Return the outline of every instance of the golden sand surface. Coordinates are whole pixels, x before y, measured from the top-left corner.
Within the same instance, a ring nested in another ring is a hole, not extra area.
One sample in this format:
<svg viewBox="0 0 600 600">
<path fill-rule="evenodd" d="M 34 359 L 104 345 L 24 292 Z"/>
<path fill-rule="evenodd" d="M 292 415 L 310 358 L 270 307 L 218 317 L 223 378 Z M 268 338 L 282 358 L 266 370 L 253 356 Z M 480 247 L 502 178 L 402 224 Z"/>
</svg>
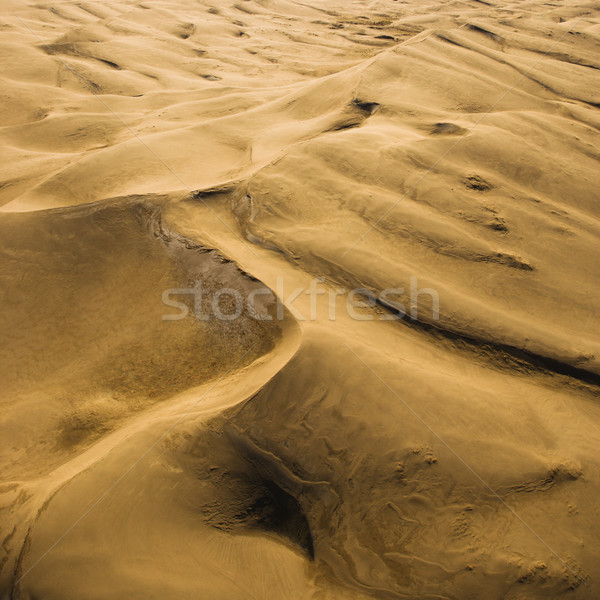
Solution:
<svg viewBox="0 0 600 600">
<path fill-rule="evenodd" d="M 0 16 L 0 598 L 8 600 L 541 600 L 600 599 L 600 148 L 600 4 L 587 0 L 331 0 L 2 0 Z"/>
</svg>

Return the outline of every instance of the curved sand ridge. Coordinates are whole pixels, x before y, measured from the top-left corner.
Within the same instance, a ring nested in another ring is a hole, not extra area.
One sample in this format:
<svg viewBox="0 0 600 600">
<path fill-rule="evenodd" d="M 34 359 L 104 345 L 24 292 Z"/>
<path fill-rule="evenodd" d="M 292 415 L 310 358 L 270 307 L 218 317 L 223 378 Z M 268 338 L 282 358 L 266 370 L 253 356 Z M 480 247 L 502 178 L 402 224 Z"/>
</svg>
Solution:
<svg viewBox="0 0 600 600">
<path fill-rule="evenodd" d="M 178 297 L 190 306 L 187 316 L 180 320 L 163 320 L 163 316 L 180 314 L 163 303 L 161 289 L 183 290 L 200 283 L 206 292 L 225 288 L 238 290 L 243 298 L 258 289 L 263 302 L 255 308 L 267 314 L 276 312 L 275 295 L 216 252 L 171 231 L 162 221 L 161 199 L 126 198 L 72 208 L 4 215 L 1 223 L 2 279 L 11 284 L 3 298 L 2 329 L 4 339 L 12 342 L 2 347 L 3 381 L 3 443 L 2 454 L 3 489 L 9 513 L 4 524 L 7 558 L 13 560 L 25 528 L 38 509 L 61 486 L 101 457 L 140 429 L 159 419 L 166 420 L 163 404 L 169 399 L 167 414 L 171 419 L 189 403 L 198 414 L 214 408 L 216 393 L 208 382 L 231 377 L 253 365 L 243 384 L 247 386 L 260 377 L 260 365 L 273 353 L 285 355 L 285 348 L 295 336 L 291 316 L 282 320 L 258 320 L 245 309 L 237 320 L 197 320 L 193 315 L 192 298 Z M 188 394 L 182 402 L 175 399 L 186 389 Z M 223 305 L 222 315 L 232 311 Z M 3 578 L 11 577 L 7 568 Z"/>
<path fill-rule="evenodd" d="M 14 598 L 428 598 L 595 598 L 598 594 L 599 480 L 598 335 L 598 46 L 600 15 L 593 3 L 384 2 L 343 4 L 245 0 L 230 5 L 183 1 L 114 2 L 4 3 L 1 137 L 4 141 L 0 193 L 2 408 L 0 515 L 0 591 Z M 201 284 L 206 290 L 264 291 L 270 313 L 296 289 L 309 289 L 317 276 L 326 295 L 297 297 L 281 320 L 259 321 L 246 311 L 235 321 L 164 320 L 163 291 Z M 368 289 L 380 302 L 351 319 L 343 295 L 329 296 L 340 287 Z M 415 319 L 385 320 L 403 308 L 410 312 L 412 279 L 439 294 L 439 319 L 425 293 Z M 404 288 L 391 299 L 380 298 L 387 288 Z"/>
</svg>

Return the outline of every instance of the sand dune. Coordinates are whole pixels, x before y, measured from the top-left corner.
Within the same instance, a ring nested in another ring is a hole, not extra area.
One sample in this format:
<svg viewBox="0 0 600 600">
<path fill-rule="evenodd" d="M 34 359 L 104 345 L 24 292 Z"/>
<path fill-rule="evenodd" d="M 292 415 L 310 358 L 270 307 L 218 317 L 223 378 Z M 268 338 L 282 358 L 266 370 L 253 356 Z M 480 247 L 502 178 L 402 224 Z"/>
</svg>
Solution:
<svg viewBox="0 0 600 600">
<path fill-rule="evenodd" d="M 600 596 L 600 522 L 596 499 L 600 491 L 599 212 L 600 10 L 595 2 L 526 0 L 501 3 L 480 0 L 340 2 L 265 0 L 213 3 L 208 0 L 7 1 L 1 7 L 0 311 L 1 363 L 0 598 L 40 600 L 150 598 L 268 599 L 592 599 Z M 347 305 L 355 288 L 368 303 Z"/>
</svg>

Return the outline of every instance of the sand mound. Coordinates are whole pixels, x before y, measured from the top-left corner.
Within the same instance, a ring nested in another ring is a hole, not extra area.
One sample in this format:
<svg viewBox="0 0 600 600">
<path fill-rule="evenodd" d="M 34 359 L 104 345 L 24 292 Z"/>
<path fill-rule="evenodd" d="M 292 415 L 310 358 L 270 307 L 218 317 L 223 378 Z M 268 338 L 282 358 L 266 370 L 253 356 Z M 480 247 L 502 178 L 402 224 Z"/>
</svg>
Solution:
<svg viewBox="0 0 600 600">
<path fill-rule="evenodd" d="M 350 586 L 382 598 L 435 597 L 470 597 L 485 588 L 492 597 L 504 598 L 525 590 L 529 597 L 553 597 L 580 588 L 581 565 L 559 561 L 539 538 L 523 535 L 528 526 L 543 532 L 546 513 L 560 514 L 567 498 L 577 506 L 590 502 L 580 479 L 594 476 L 584 470 L 557 426 L 542 416 L 538 427 L 557 443 L 550 455 L 541 439 L 521 440 L 513 416 L 510 375 L 474 373 L 469 388 L 451 381 L 447 361 L 438 363 L 436 374 L 407 367 L 399 371 L 390 367 L 386 354 L 362 344 L 347 348 L 343 339 L 305 340 L 301 351 L 259 394 L 215 423 L 218 433 L 203 433 L 206 447 L 223 448 L 205 460 L 183 446 L 182 463 L 214 488 L 208 496 L 218 501 L 202 508 L 210 524 L 221 529 L 240 531 L 267 530 L 283 536 L 316 560 L 315 570 L 331 573 Z M 573 556 L 573 519 L 566 515 L 553 521 L 553 549 L 560 556 Z M 536 413 L 536 404 L 520 401 L 520 414 Z M 368 358 L 370 368 L 357 369 L 355 353 Z M 336 352 L 339 367 L 333 371 L 327 364 L 327 357 Z M 493 407 L 487 400 L 486 383 L 495 390 Z M 547 403 L 561 402 L 555 392 L 548 394 Z M 291 404 L 286 401 L 293 389 L 299 401 Z M 507 432 L 501 439 L 491 433 L 500 430 Z M 401 391 L 396 397 L 387 386 Z M 536 505 L 537 518 L 528 508 Z M 539 576 L 528 576 L 539 568 Z M 519 516 L 527 513 L 526 524 Z M 468 456 L 468 466 L 460 458 Z"/>
</svg>

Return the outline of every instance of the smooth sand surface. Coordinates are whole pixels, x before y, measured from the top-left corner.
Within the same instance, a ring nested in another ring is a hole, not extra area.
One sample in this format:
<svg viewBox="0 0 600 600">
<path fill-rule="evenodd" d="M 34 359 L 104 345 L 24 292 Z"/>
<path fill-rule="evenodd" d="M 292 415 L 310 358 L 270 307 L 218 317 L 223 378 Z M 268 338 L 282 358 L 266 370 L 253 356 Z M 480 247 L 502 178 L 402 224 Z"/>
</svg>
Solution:
<svg viewBox="0 0 600 600">
<path fill-rule="evenodd" d="M 600 208 L 600 5 L 583 1 L 447 1 L 129 0 L 3 1 L 0 10 L 0 596 L 12 600 L 288 600 L 482 600 L 596 599 L 600 597 Z M 164 303 L 164 292 L 199 286 L 206 292 L 260 298 L 258 315 L 247 302 L 236 319 L 196 319 L 185 295 L 186 318 L 176 320 L 177 305 Z M 348 310 L 348 291 L 359 288 L 379 301 Z"/>
</svg>

